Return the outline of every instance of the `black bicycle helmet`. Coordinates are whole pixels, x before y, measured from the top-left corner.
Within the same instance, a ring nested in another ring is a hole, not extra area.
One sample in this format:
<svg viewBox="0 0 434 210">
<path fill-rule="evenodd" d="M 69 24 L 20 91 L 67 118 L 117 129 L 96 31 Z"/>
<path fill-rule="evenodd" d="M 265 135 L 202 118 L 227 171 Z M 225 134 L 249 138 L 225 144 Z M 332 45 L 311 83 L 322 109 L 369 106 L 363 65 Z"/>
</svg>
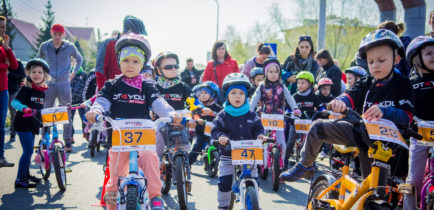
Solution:
<svg viewBox="0 0 434 210">
<path fill-rule="evenodd" d="M 171 58 L 175 59 L 177 64 L 179 64 L 179 59 L 177 55 L 177 54 L 170 52 L 161 52 L 163 53 L 159 53 L 154 59 L 153 62 L 154 70 L 156 74 L 156 75 L 161 76 L 165 76 L 159 74 L 157 68 L 159 68 L 160 65 L 162 60 L 167 58 Z"/>
<path fill-rule="evenodd" d="M 50 72 L 48 63 L 43 59 L 41 58 L 34 58 L 30 60 L 29 60 L 26 65 L 25 68 L 27 70 L 29 70 L 32 65 L 37 65 L 42 66 L 45 72 L 49 74 Z"/>
</svg>

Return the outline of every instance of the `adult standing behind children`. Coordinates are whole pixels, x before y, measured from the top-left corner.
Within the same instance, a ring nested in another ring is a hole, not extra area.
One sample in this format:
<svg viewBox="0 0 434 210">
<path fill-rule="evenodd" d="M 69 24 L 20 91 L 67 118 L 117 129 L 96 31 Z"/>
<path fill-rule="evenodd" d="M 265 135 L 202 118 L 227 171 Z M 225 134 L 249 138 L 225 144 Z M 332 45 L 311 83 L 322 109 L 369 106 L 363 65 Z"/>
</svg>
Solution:
<svg viewBox="0 0 434 210">
<path fill-rule="evenodd" d="M 213 46 L 212 53 L 212 60 L 209 61 L 206 67 L 202 78 L 203 82 L 210 81 L 215 82 L 221 89 L 224 78 L 229 74 L 232 73 L 240 73 L 237 62 L 232 58 L 227 50 L 225 43 L 221 41 L 216 41 Z"/>
<path fill-rule="evenodd" d="M 8 73 L 8 83 L 9 103 L 8 101 L 9 110 L 11 118 L 10 125 L 10 141 L 13 142 L 15 141 L 16 132 L 13 125 L 15 118 L 16 110 L 11 106 L 11 102 L 15 97 L 17 94 L 20 87 L 20 85 L 25 77 L 24 67 L 21 61 L 17 60 L 18 64 L 18 68 L 15 70 L 13 70 L 9 68 Z"/>
<path fill-rule="evenodd" d="M 114 36 L 103 41 L 99 47 L 98 46 L 96 61 L 96 65 L 95 69 L 96 71 L 97 85 L 99 91 L 104 85 L 105 81 L 116 78 L 114 76 L 121 74 L 121 71 L 118 64 L 116 51 L 115 50 L 115 43 L 119 38 L 121 34 L 118 34 Z M 140 19 L 130 15 L 126 15 L 123 21 L 123 33 L 132 32 L 137 34 L 141 34 L 147 36 L 147 32 L 143 23 Z"/>
<path fill-rule="evenodd" d="M 316 80 L 318 82 L 323 78 L 327 78 L 331 79 L 333 83 L 331 87 L 331 94 L 334 96 L 339 96 L 341 92 L 341 84 L 340 82 L 342 77 L 342 73 L 340 69 L 335 63 L 328 50 L 322 49 L 316 54 L 315 58 L 318 62 L 321 67 L 320 68 L 317 75 Z"/>
<path fill-rule="evenodd" d="M 311 72 L 314 76 L 314 78 L 316 78 L 317 72 L 319 67 L 317 61 L 316 63 L 314 59 L 315 53 L 313 43 L 311 37 L 306 35 L 307 36 L 300 36 L 299 39 L 298 45 L 295 49 L 295 51 L 293 55 L 288 56 L 284 63 L 282 67 L 282 69 L 288 71 L 293 72 L 293 74 L 296 74 L 301 71 L 307 71 Z"/>
<path fill-rule="evenodd" d="M 3 16 L 0 16 L 0 82 L 0 142 L 0 167 L 11 167 L 15 165 L 7 162 L 4 156 L 5 127 L 6 122 L 6 118 L 8 107 L 8 79 L 7 74 L 8 68 L 14 70 L 18 68 L 18 65 L 15 57 L 9 45 L 10 38 L 6 34 L 6 23 L 7 19 Z"/>
<path fill-rule="evenodd" d="M 248 77 L 250 77 L 250 73 L 252 69 L 256 67 L 260 67 L 262 68 L 264 67 L 264 63 L 270 56 L 271 52 L 271 48 L 268 46 L 264 45 L 264 43 L 259 43 L 257 46 L 257 55 L 247 61 L 243 67 L 242 72 Z"/>
<path fill-rule="evenodd" d="M 46 96 L 44 106 L 46 108 L 53 107 L 56 97 L 59 101 L 59 105 L 64 105 L 71 104 L 72 100 L 72 96 L 70 82 L 78 71 L 82 64 L 82 57 L 75 46 L 71 42 L 64 40 L 65 32 L 63 25 L 59 24 L 54 24 L 51 29 L 51 33 L 52 39 L 49 40 L 42 43 L 36 56 L 46 60 L 49 65 L 51 80 L 47 82 L 49 88 L 46 92 Z M 65 152 L 72 152 L 72 123 L 69 124 L 64 124 L 64 129 L 63 136 L 65 143 Z M 71 57 L 72 57 L 76 60 L 76 64 L 71 74 L 70 75 Z"/>
<path fill-rule="evenodd" d="M 199 84 L 199 81 L 201 76 L 203 72 L 202 70 L 197 70 L 194 65 L 194 62 L 192 58 L 188 58 L 186 61 L 187 64 L 185 69 L 182 73 L 181 71 L 181 80 L 185 83 L 192 89 L 195 85 Z"/>
</svg>

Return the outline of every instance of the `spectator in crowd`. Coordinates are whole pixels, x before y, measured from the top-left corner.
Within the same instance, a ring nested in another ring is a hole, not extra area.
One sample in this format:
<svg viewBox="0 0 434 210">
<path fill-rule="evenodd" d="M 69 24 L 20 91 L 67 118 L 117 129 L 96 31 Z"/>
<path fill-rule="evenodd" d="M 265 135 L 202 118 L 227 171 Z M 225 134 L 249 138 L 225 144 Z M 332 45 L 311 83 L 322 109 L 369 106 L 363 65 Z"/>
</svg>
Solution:
<svg viewBox="0 0 434 210">
<path fill-rule="evenodd" d="M 430 34 L 431 38 L 434 38 L 434 10 L 432 10 L 429 17 L 428 23 L 431 27 L 431 31 Z"/>
<path fill-rule="evenodd" d="M 256 52 L 257 50 L 257 55 L 247 61 L 244 66 L 242 71 L 249 79 L 250 77 L 250 72 L 253 68 L 258 67 L 264 68 L 263 67 L 263 65 L 266 59 L 267 60 L 270 56 L 271 52 L 271 48 L 268 46 L 264 45 L 264 43 L 260 43 L 257 45 Z"/>
<path fill-rule="evenodd" d="M 227 50 L 225 43 L 221 41 L 216 41 L 213 46 L 212 53 L 212 60 L 209 61 L 205 69 L 203 76 L 203 82 L 210 81 L 215 82 L 221 88 L 224 79 L 228 74 L 233 73 L 240 73 L 237 62 L 232 58 Z"/>
<path fill-rule="evenodd" d="M 185 69 L 181 74 L 181 80 L 185 83 L 192 89 L 195 85 L 199 83 L 200 76 L 202 75 L 203 71 L 197 70 L 194 65 L 194 62 L 192 58 L 188 58 L 186 61 L 187 64 Z"/>
<path fill-rule="evenodd" d="M 335 63 L 328 50 L 322 49 L 316 54 L 315 58 L 318 62 L 321 67 L 320 68 L 317 75 L 316 80 L 317 84 L 321 79 L 326 78 L 328 78 L 332 80 L 333 84 L 331 86 L 331 94 L 334 96 L 339 96 L 341 92 L 341 82 L 342 73 L 340 69 Z"/>
<path fill-rule="evenodd" d="M 51 80 L 47 82 L 49 88 L 46 92 L 44 107 L 46 108 L 53 107 L 56 97 L 59 101 L 59 105 L 66 105 L 72 103 L 72 95 L 70 82 L 75 75 L 79 70 L 82 64 L 82 56 L 74 45 L 74 44 L 64 39 L 65 37 L 65 30 L 62 24 L 54 24 L 51 29 L 51 33 L 52 39 L 49 40 L 42 43 L 36 56 L 42 58 L 49 63 Z M 73 141 L 72 136 L 72 123 L 68 124 L 64 124 L 63 137 L 65 144 L 65 152 L 72 152 L 72 145 Z M 75 67 L 70 74 L 71 58 L 75 58 L 76 62 Z"/>
<path fill-rule="evenodd" d="M 13 72 L 18 68 L 18 64 L 12 50 L 9 45 L 10 40 L 8 35 L 6 35 L 6 26 L 7 20 L 5 16 L 0 16 L 0 82 L 0 142 L 0 167 L 11 167 L 15 164 L 7 162 L 4 156 L 5 129 L 6 122 L 6 118 L 8 107 L 9 94 L 8 93 L 8 80 L 7 73 L 10 68 Z"/>
<path fill-rule="evenodd" d="M 13 142 L 15 141 L 16 132 L 13 125 L 15 119 L 16 111 L 11 105 L 11 101 L 14 99 L 17 94 L 20 87 L 20 85 L 25 77 L 24 67 L 21 61 L 22 60 L 17 60 L 18 64 L 18 66 L 17 70 L 8 69 L 8 86 L 9 100 L 8 105 L 11 119 L 10 122 L 10 141 Z"/>
<path fill-rule="evenodd" d="M 300 36 L 299 39 L 298 45 L 295 49 L 295 51 L 293 55 L 288 56 L 282 67 L 283 70 L 289 71 L 293 73 L 294 74 L 296 74 L 301 71 L 307 71 L 311 72 L 314 76 L 316 79 L 318 69 L 319 67 L 317 61 L 316 63 L 314 59 L 315 53 L 313 43 L 311 37 L 306 35 L 307 36 Z"/>
</svg>

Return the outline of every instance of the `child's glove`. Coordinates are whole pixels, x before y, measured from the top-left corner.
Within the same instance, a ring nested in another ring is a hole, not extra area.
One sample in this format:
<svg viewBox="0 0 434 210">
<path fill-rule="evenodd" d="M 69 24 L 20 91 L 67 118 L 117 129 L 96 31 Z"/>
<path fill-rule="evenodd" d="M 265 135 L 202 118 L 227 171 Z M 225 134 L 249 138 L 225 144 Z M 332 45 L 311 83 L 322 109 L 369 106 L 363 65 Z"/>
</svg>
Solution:
<svg viewBox="0 0 434 210">
<path fill-rule="evenodd" d="M 212 116 L 213 115 L 213 111 L 209 108 L 203 108 L 201 114 L 203 116 Z"/>
<path fill-rule="evenodd" d="M 23 113 L 26 114 L 32 114 L 32 109 L 30 108 L 23 108 Z"/>
<path fill-rule="evenodd" d="M 301 111 L 298 109 L 297 109 L 293 111 L 294 116 L 299 117 L 301 116 Z"/>
</svg>

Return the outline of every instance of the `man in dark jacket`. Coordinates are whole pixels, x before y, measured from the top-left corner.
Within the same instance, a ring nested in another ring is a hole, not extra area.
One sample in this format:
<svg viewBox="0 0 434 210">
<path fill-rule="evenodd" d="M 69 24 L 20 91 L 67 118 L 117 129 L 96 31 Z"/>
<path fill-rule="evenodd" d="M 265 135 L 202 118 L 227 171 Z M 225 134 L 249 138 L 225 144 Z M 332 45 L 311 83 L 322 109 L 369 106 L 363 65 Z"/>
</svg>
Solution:
<svg viewBox="0 0 434 210">
<path fill-rule="evenodd" d="M 9 102 L 8 104 L 11 118 L 10 125 L 10 141 L 14 143 L 15 139 L 16 132 L 13 126 L 14 121 L 15 117 L 16 111 L 11 105 L 11 102 L 15 97 L 18 92 L 21 83 L 25 77 L 25 74 L 23 65 L 21 61 L 22 60 L 17 60 L 18 64 L 18 69 L 14 70 L 9 69 L 8 74 L 8 86 L 9 98 Z"/>
<path fill-rule="evenodd" d="M 203 71 L 198 70 L 194 67 L 194 63 L 192 58 L 188 58 L 186 61 L 187 65 L 185 69 L 181 74 L 181 78 L 183 82 L 187 84 L 191 89 L 197 84 L 199 83 L 200 76 L 202 75 Z"/>
</svg>

